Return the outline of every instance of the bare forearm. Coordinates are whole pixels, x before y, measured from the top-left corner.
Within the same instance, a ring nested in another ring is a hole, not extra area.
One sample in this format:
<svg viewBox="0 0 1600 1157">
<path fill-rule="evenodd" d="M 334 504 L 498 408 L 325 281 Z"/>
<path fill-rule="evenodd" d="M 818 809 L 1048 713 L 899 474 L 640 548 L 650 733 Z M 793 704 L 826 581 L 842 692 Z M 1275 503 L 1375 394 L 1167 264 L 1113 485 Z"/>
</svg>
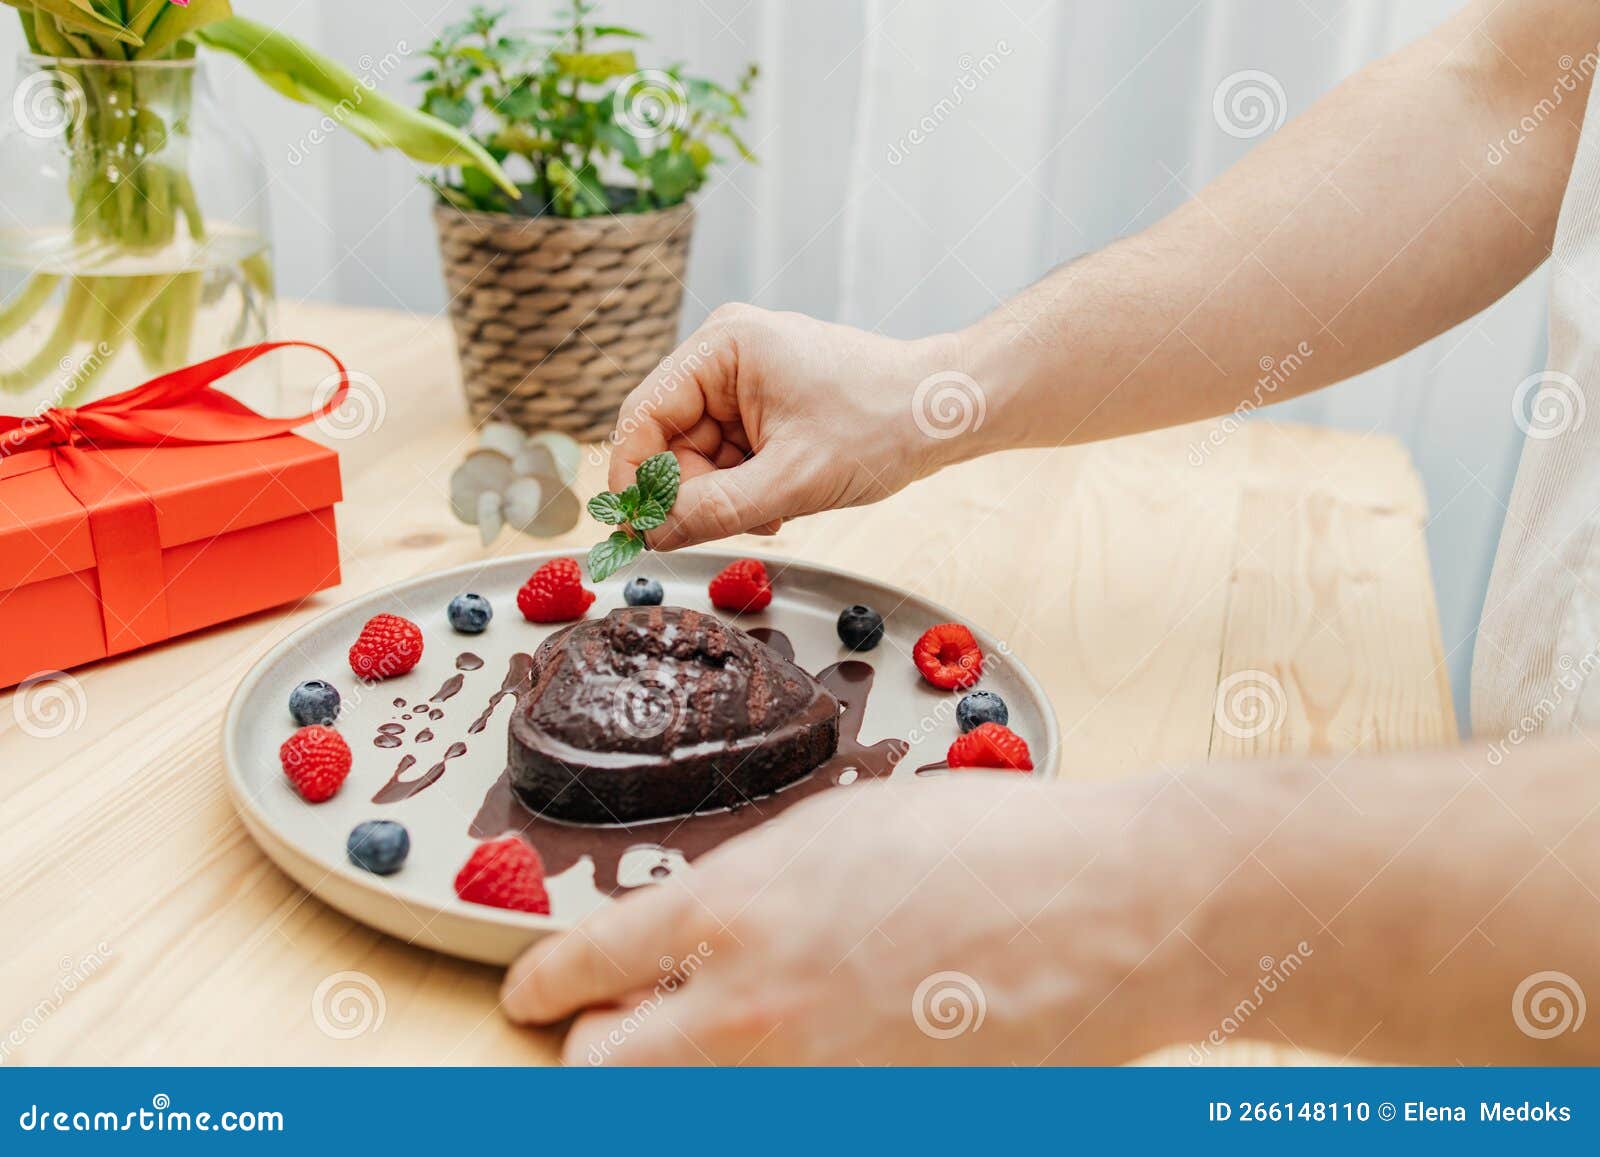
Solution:
<svg viewBox="0 0 1600 1157">
<path fill-rule="evenodd" d="M 1206 769 L 1187 780 L 1206 811 L 1228 826 L 1201 857 L 1216 884 L 1186 918 L 1169 958 L 1186 980 L 1190 1033 L 1248 1036 L 1343 1055 L 1418 1063 L 1555 1063 L 1600 1060 L 1600 1034 L 1572 1030 L 1579 992 L 1600 993 L 1600 748 L 1582 737 L 1491 752 L 1486 744 L 1456 750 L 1298 763 L 1269 772 L 1246 766 Z"/>
<path fill-rule="evenodd" d="M 964 334 L 968 367 L 1000 414 L 985 446 L 1085 441 L 1183 422 L 1298 395 L 1387 361 L 1486 307 L 1532 271 L 1547 255 L 1581 120 L 1589 72 L 1572 67 L 1600 40 L 1600 6 L 1524 0 L 1506 4 L 1475 4 L 1430 36 L 1355 76 L 1156 226 L 1053 273 Z M 1553 92 L 1563 102 L 1497 164 L 1487 159 L 1491 147 Z"/>
</svg>

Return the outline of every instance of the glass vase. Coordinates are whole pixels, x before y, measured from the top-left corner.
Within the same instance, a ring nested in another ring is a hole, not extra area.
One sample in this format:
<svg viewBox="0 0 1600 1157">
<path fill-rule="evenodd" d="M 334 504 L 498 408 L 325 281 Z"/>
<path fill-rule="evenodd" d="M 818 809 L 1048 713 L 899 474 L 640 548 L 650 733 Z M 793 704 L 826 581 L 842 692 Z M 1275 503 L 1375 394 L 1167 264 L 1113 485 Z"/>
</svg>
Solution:
<svg viewBox="0 0 1600 1157">
<path fill-rule="evenodd" d="M 13 115 L 0 132 L 0 338 L 0 413 L 29 414 L 51 406 L 72 406 L 134 386 L 165 371 L 268 337 L 274 289 L 265 197 L 267 178 L 259 155 L 238 125 L 221 118 L 195 59 L 137 62 L 23 56 L 10 106 Z M 226 381 L 223 388 L 257 409 L 271 411 L 278 401 L 272 359 L 261 359 Z"/>
</svg>

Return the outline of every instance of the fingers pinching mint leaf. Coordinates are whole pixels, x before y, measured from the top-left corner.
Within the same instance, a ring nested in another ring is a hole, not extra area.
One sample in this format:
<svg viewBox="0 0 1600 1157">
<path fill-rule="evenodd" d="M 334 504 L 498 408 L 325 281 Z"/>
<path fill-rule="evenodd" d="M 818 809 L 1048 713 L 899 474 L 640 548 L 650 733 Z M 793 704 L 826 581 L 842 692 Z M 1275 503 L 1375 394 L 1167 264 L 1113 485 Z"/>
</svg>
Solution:
<svg viewBox="0 0 1600 1157">
<path fill-rule="evenodd" d="M 642 500 L 659 502 L 663 511 L 670 510 L 678 494 L 680 483 L 680 467 L 674 455 L 668 452 L 663 452 L 646 459 L 637 470 L 637 484 Z"/>
<path fill-rule="evenodd" d="M 679 490 L 681 476 L 678 462 L 671 452 L 663 452 L 646 459 L 638 468 L 635 484 L 619 492 L 603 492 L 590 499 L 586 507 L 593 518 L 607 525 L 620 526 L 608 539 L 593 548 L 588 557 L 588 567 L 592 581 L 603 580 L 635 560 L 645 550 L 644 533 L 663 525 Z"/>
<path fill-rule="evenodd" d="M 635 560 L 644 550 L 643 540 L 625 531 L 616 531 L 604 541 L 592 548 L 588 556 L 588 567 L 592 581 L 603 580 Z"/>
</svg>

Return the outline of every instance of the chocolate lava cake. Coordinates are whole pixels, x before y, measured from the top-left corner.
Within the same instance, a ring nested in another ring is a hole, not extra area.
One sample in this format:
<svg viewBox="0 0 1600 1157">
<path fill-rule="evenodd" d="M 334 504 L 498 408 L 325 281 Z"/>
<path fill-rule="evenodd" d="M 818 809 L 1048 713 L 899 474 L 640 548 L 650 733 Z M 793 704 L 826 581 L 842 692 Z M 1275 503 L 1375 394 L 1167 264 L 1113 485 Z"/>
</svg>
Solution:
<svg viewBox="0 0 1600 1157">
<path fill-rule="evenodd" d="M 617 608 L 602 619 L 575 623 L 547 639 L 534 654 L 531 689 L 519 702 L 509 725 L 509 776 L 529 807 L 552 818 L 585 823 L 622 823 L 729 807 L 777 790 L 801 778 L 836 752 L 840 702 L 811 676 L 750 635 L 709 615 L 674 606 Z"/>
</svg>

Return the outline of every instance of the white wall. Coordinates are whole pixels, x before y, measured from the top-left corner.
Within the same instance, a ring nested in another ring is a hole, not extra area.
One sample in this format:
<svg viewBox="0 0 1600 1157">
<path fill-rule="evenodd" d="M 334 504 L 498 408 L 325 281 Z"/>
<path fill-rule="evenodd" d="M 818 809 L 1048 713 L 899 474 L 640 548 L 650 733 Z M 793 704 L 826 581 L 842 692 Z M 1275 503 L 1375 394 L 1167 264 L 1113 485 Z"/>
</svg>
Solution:
<svg viewBox="0 0 1600 1157">
<path fill-rule="evenodd" d="M 735 168 L 702 194 L 686 323 L 728 298 L 793 308 L 905 335 L 963 324 L 1054 265 L 1152 221 L 1246 152 L 1253 142 L 1224 133 L 1211 112 L 1218 83 L 1237 70 L 1261 69 L 1280 81 L 1292 116 L 1361 64 L 1417 35 L 1456 7 L 1452 0 L 1232 0 L 921 2 L 798 0 L 610 0 L 604 15 L 649 29 L 660 61 L 682 60 L 727 80 L 750 58 L 765 70 L 749 135 L 763 163 Z M 1514 385 L 1540 365 L 1544 340 L 1540 277 L 1488 312 L 1388 367 L 1273 411 L 1272 417 L 1394 433 L 1409 446 L 1425 479 L 1434 516 L 1428 535 L 1460 714 L 1472 637 L 1519 443 L 1508 400 Z M 341 137 L 311 148 L 298 164 L 289 157 L 317 118 L 270 93 L 232 61 L 213 58 L 213 81 L 267 155 L 282 293 L 433 312 L 444 302 L 425 192 L 408 163 Z M 468 6 L 431 0 L 292 0 L 275 6 L 235 0 L 238 7 L 360 67 L 394 54 L 413 56 L 379 80 L 385 90 L 408 99 L 431 32 Z M 547 23 L 553 3 L 515 0 L 508 5 L 531 26 Z M 0 12 L 0 57 L 21 38 Z M 918 145 L 906 136 L 926 116 L 937 124 Z"/>
</svg>

